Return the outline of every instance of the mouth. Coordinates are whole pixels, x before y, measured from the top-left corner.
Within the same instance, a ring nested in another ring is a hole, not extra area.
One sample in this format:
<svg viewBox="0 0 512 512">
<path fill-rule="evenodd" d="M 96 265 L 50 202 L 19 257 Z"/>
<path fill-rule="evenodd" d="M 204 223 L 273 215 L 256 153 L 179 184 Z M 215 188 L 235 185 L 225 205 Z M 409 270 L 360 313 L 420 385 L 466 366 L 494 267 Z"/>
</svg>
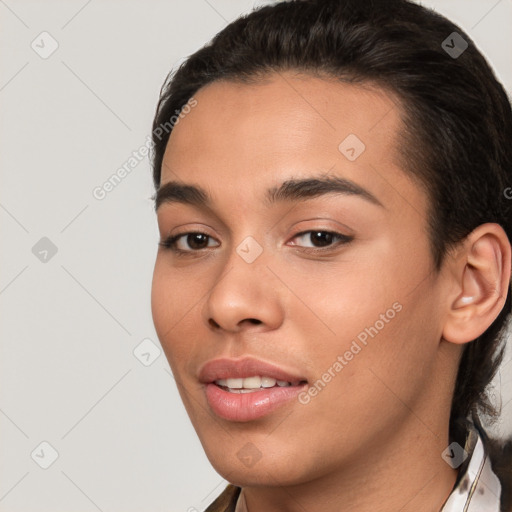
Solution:
<svg viewBox="0 0 512 512">
<path fill-rule="evenodd" d="M 202 368 L 199 374 L 199 380 L 203 383 L 206 399 L 212 412 L 219 417 L 229 421 L 240 422 L 246 422 L 258 419 L 268 415 L 285 405 L 292 406 L 291 401 L 308 386 L 308 380 L 297 373 L 267 362 L 250 357 L 239 359 L 218 359 L 207 362 Z"/>
<path fill-rule="evenodd" d="M 222 358 L 211 360 L 207 362 L 201 367 L 198 377 L 199 381 L 203 383 L 217 383 L 222 386 L 234 389 L 252 389 L 273 387 L 277 385 L 283 387 L 289 385 L 296 385 L 308 379 L 293 370 L 289 370 L 281 366 L 252 357 L 245 357 L 240 359 Z"/>
<path fill-rule="evenodd" d="M 291 382 L 284 380 L 277 380 L 276 378 L 265 376 L 250 376 L 252 377 L 240 378 L 217 379 L 213 383 L 225 391 L 232 393 L 253 393 L 264 389 L 268 389 L 278 387 L 282 388 L 287 387 L 293 387 L 300 386 L 308 382 L 305 380 L 300 380 Z"/>
</svg>

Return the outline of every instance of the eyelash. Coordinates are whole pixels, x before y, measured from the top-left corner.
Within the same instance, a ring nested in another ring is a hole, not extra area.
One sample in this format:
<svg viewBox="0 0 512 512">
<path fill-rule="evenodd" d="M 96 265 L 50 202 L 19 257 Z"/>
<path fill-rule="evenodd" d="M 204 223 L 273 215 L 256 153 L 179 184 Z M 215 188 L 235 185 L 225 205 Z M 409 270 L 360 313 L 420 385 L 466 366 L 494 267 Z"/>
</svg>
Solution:
<svg viewBox="0 0 512 512">
<path fill-rule="evenodd" d="M 309 247 L 302 247 L 302 250 L 307 253 L 314 254 L 325 253 L 333 251 L 337 247 L 350 243 L 354 238 L 337 232 L 324 230 L 307 230 L 294 235 L 293 239 L 312 233 L 320 233 L 333 235 L 333 237 L 338 239 L 338 242 L 326 247 L 319 247 L 315 248 Z M 178 256 L 186 256 L 195 253 L 199 253 L 208 248 L 186 250 L 179 249 L 176 247 L 178 239 L 190 235 L 204 235 L 210 239 L 214 238 L 204 232 L 183 232 L 169 237 L 159 243 L 160 247 L 170 250 Z"/>
</svg>

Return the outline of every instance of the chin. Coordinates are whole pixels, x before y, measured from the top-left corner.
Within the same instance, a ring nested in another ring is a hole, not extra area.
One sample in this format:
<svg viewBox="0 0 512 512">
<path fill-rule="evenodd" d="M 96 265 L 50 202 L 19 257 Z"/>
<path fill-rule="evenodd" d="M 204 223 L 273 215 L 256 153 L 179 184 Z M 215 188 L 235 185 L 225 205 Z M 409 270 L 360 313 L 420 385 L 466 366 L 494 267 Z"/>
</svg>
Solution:
<svg viewBox="0 0 512 512">
<path fill-rule="evenodd" d="M 219 475 L 229 482 L 239 487 L 274 487 L 291 486 L 301 484 L 309 479 L 304 475 L 300 477 L 290 473 L 286 474 L 286 469 L 281 470 L 274 464 L 258 464 L 251 468 L 242 468 L 239 464 L 231 466 L 222 463 L 219 465 L 212 465 Z"/>
<path fill-rule="evenodd" d="M 267 438 L 266 445 L 263 440 L 258 443 L 259 449 L 241 434 L 238 438 L 234 436 L 228 446 L 203 446 L 207 457 L 216 472 L 226 480 L 234 485 L 241 487 L 276 486 L 292 486 L 304 483 L 319 476 L 317 467 L 326 470 L 325 464 L 315 465 L 313 460 L 308 462 L 298 453 L 292 454 L 283 450 L 283 444 L 279 442 L 275 446 L 271 446 Z"/>
</svg>

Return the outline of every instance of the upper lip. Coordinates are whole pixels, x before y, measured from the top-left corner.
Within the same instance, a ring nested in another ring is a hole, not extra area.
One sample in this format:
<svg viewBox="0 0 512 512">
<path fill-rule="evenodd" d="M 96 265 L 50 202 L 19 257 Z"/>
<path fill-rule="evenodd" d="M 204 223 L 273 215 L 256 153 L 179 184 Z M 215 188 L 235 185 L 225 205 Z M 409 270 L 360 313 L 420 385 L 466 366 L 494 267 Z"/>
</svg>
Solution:
<svg viewBox="0 0 512 512">
<path fill-rule="evenodd" d="M 244 378 L 254 376 L 262 376 L 274 378 L 281 381 L 285 381 L 297 384 L 307 380 L 298 374 L 291 373 L 273 364 L 251 357 L 245 357 L 240 359 L 220 358 L 208 361 L 201 368 L 199 375 L 199 380 L 204 383 L 211 383 L 217 380 L 231 378 Z"/>
</svg>

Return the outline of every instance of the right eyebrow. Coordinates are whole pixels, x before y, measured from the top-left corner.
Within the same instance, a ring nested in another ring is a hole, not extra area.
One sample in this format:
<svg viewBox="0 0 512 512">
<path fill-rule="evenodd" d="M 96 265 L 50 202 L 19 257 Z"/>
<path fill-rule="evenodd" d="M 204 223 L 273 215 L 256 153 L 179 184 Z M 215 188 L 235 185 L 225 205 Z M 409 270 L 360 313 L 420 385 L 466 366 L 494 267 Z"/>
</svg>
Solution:
<svg viewBox="0 0 512 512">
<path fill-rule="evenodd" d="M 211 199 L 208 193 L 202 188 L 195 185 L 185 184 L 175 181 L 170 181 L 161 186 L 153 196 L 152 198 L 156 202 L 154 206 L 156 211 L 162 204 L 177 203 L 187 204 L 200 207 L 202 206 L 211 207 Z"/>
</svg>

